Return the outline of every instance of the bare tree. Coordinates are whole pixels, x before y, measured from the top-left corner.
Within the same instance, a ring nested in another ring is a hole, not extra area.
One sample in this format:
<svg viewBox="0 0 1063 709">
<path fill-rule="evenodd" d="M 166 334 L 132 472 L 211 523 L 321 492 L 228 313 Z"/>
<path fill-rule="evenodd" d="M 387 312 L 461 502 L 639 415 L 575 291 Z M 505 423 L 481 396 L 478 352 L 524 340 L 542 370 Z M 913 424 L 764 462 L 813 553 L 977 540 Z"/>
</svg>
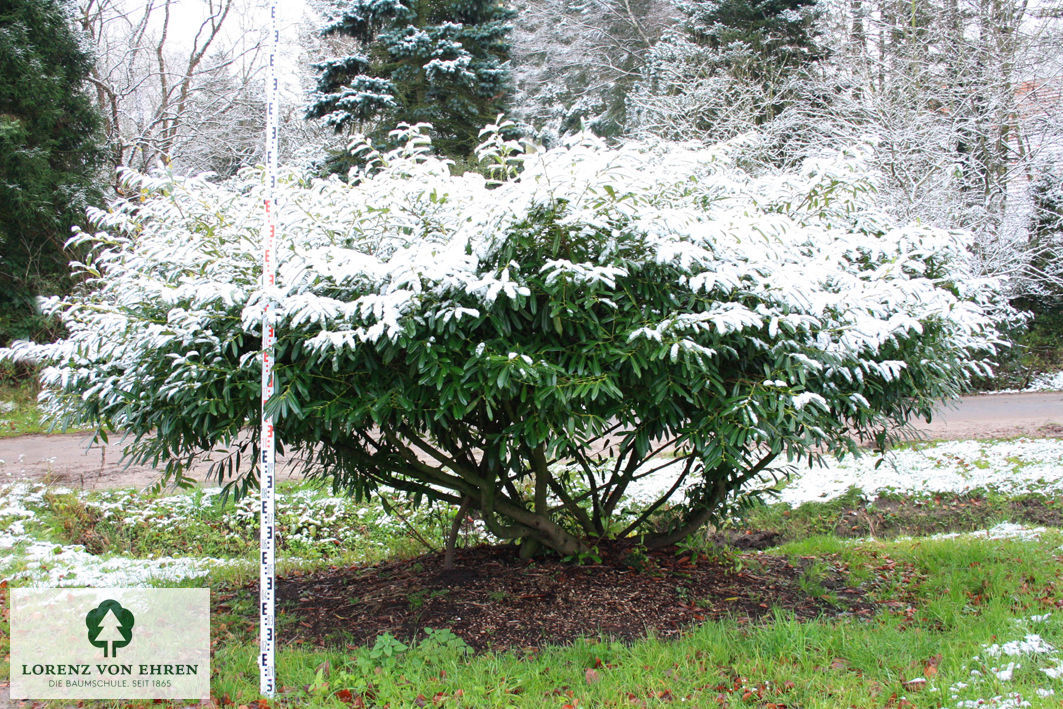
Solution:
<svg viewBox="0 0 1063 709">
<path fill-rule="evenodd" d="M 1058 13 L 1034 13 L 1024 0 L 823 0 L 820 39 L 830 48 L 828 59 L 805 65 L 800 72 L 780 71 L 759 83 L 743 80 L 741 46 L 710 50 L 673 33 L 654 46 L 629 101 L 635 132 L 672 138 L 714 141 L 756 130 L 756 139 L 748 143 L 751 158 L 776 164 L 798 161 L 830 147 L 867 141 L 876 147 L 875 167 L 883 206 L 902 219 L 974 231 L 977 238 L 971 264 L 981 272 L 1008 279 L 1016 296 L 1044 291 L 1046 283 L 1063 284 L 1063 263 L 1050 256 L 1060 248 L 1043 237 L 1031 238 L 1031 225 L 1036 213 L 1032 189 L 1063 157 L 1063 30 Z M 757 114 L 783 95 L 786 107 L 758 126 Z"/>
<path fill-rule="evenodd" d="M 1063 132 L 1054 117 L 1060 115 L 1063 80 L 1063 27 L 1056 18 L 1032 11 L 1026 0 L 926 0 L 915 2 L 893 0 L 852 0 L 834 8 L 835 38 L 849 37 L 846 47 L 835 47 L 839 58 L 832 76 L 834 100 L 814 118 L 846 140 L 870 134 L 879 144 L 879 166 L 884 177 L 884 194 L 892 211 L 945 227 L 973 229 L 978 239 L 973 264 L 985 273 L 1008 278 L 1016 296 L 1042 291 L 1046 282 L 1063 283 L 1063 264 L 1045 256 L 1059 246 L 1031 238 L 1031 224 L 1035 216 L 1032 189 L 1047 165 L 1060 162 Z"/>
<path fill-rule="evenodd" d="M 209 169 L 211 160 L 203 161 L 204 149 L 188 149 L 218 135 L 220 130 L 248 120 L 259 104 L 256 96 L 261 93 L 261 70 L 262 32 L 240 24 L 254 19 L 255 0 L 146 0 L 140 3 L 129 0 L 78 0 L 77 22 L 93 43 L 96 59 L 90 78 L 105 124 L 113 165 L 146 169 L 159 162 L 184 161 L 180 166 L 188 170 Z M 249 146 L 233 146 L 239 156 L 248 153 Z"/>
</svg>

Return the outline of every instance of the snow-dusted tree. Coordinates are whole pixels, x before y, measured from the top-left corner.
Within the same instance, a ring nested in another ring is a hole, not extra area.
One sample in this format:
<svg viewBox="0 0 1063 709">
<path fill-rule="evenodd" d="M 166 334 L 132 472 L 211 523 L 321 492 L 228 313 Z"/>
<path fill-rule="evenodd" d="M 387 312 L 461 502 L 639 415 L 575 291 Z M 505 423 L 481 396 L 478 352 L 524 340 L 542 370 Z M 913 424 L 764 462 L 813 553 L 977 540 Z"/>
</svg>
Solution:
<svg viewBox="0 0 1063 709">
<path fill-rule="evenodd" d="M 261 290 L 257 235 L 263 195 L 261 174 L 244 170 L 233 183 L 129 174 L 129 190 L 141 196 L 96 216 L 98 232 L 83 236 L 94 254 L 85 265 L 96 289 L 51 305 L 69 327 L 70 338 L 52 345 L 20 344 L 6 354 L 43 363 L 49 412 L 69 423 L 127 431 L 136 460 L 171 461 L 170 472 L 201 451 L 238 444 L 258 408 L 261 311 L 268 297 L 277 316 L 277 393 L 268 404 L 284 448 L 307 460 L 306 473 L 362 497 L 381 487 L 479 509 L 489 530 L 499 537 L 572 555 L 605 537 L 636 537 L 650 547 L 676 541 L 722 513 L 778 464 L 857 450 L 858 436 L 884 442 L 888 430 L 964 389 L 998 342 L 995 284 L 956 269 L 963 235 L 891 222 L 869 203 L 863 153 L 840 154 L 793 171 L 751 176 L 737 167 L 732 147 L 703 148 L 627 144 L 613 149 L 587 134 L 560 148 L 521 155 L 493 129 L 479 153 L 501 182 L 470 172 L 454 177 L 447 162 L 426 155 L 423 135 L 410 129 L 403 149 L 384 155 L 366 149 L 367 168 L 356 186 L 288 174 L 280 182 L 279 287 Z M 667 481 L 650 499 L 628 494 L 656 474 Z"/>
<path fill-rule="evenodd" d="M 673 0 L 684 18 L 677 29 L 667 32 L 649 52 L 638 82 L 629 98 L 630 128 L 634 133 L 660 135 L 673 138 L 715 141 L 729 138 L 773 120 L 791 102 L 794 76 L 827 54 L 815 38 L 818 4 L 813 0 Z"/>
<path fill-rule="evenodd" d="M 9 0 L 0 5 L 0 343 L 46 331 L 50 324 L 41 319 L 34 304 L 36 295 L 68 292 L 71 286 L 67 264 L 72 254 L 65 246 L 71 225 L 83 219 L 86 206 L 102 201 L 94 176 L 102 158 L 100 119 L 83 92 L 90 61 L 68 23 L 66 4 L 60 0 Z"/>
<path fill-rule="evenodd" d="M 356 52 L 314 65 L 320 72 L 316 94 L 307 112 L 307 117 L 321 120 L 340 134 L 356 129 L 383 139 L 399 122 L 433 124 L 436 145 L 450 156 L 467 157 L 473 153 L 480 128 L 505 109 L 511 90 L 507 63 L 511 12 L 498 0 L 351 0 L 341 3 L 341 13 L 321 31 L 327 36 L 346 37 L 356 41 Z M 351 162 L 339 155 L 333 167 L 344 172 Z"/>
<path fill-rule="evenodd" d="M 1063 265 L 1046 271 L 1050 254 L 1028 237 L 1034 207 L 1031 188 L 1043 165 L 1063 153 L 1063 132 L 1051 117 L 1063 113 L 1063 26 L 1017 0 L 930 0 L 915 3 L 892 0 L 833 0 L 821 3 L 822 28 L 816 35 L 828 51 L 824 60 L 783 64 L 788 69 L 762 81 L 731 81 L 732 74 L 754 55 L 751 42 L 705 44 L 688 31 L 656 44 L 644 75 L 631 99 L 637 131 L 709 142 L 757 128 L 758 140 L 750 143 L 750 157 L 780 164 L 858 141 L 874 142 L 877 186 L 883 206 L 902 220 L 921 220 L 939 227 L 972 229 L 976 236 L 970 255 L 981 271 L 1006 277 L 1014 295 L 1037 292 L 1047 279 L 1063 283 Z M 721 35 L 727 24 L 712 24 L 712 35 Z M 714 13 L 717 4 L 704 3 Z M 800 14 L 785 15 L 795 22 Z"/>
<path fill-rule="evenodd" d="M 885 182 L 883 192 L 894 212 L 942 226 L 972 229 L 977 237 L 972 253 L 982 271 L 1008 277 L 1014 296 L 1032 292 L 1047 274 L 1035 264 L 1044 262 L 1043 254 L 1029 237 L 1033 208 L 1031 189 L 1042 163 L 1058 160 L 1063 144 L 1063 132 L 1048 130 L 1045 118 L 1063 109 L 1061 101 L 1063 36 L 1058 21 L 1039 17 L 1026 3 L 1009 0 L 965 0 L 961 2 L 865 5 L 855 1 L 842 19 L 852 27 L 845 65 L 838 74 L 837 119 L 823 123 L 839 131 L 837 140 L 849 140 L 856 131 L 877 134 Z"/>
<path fill-rule="evenodd" d="M 196 3 L 181 3 L 176 0 L 78 0 L 77 24 L 90 38 L 96 62 L 90 74 L 94 99 L 103 117 L 113 167 L 128 166 L 145 171 L 160 161 L 173 162 L 178 170 L 195 172 L 244 164 L 262 143 L 262 110 L 259 100 L 264 82 L 261 58 L 263 4 L 257 0 L 206 0 Z"/>
<path fill-rule="evenodd" d="M 646 55 L 665 29 L 676 23 L 677 11 L 669 0 L 530 0 L 521 4 L 513 33 L 513 71 L 516 87 L 513 115 L 530 126 L 545 140 L 555 140 L 558 136 L 589 129 L 600 135 L 616 135 L 624 132 L 627 121 L 627 96 L 643 65 Z"/>
<path fill-rule="evenodd" d="M 1047 164 L 1038 172 L 1032 191 L 1034 211 L 1029 235 L 1030 243 L 1027 250 L 1031 255 L 1029 266 L 1032 272 L 1031 288 L 1026 297 L 1035 302 L 1042 308 L 1055 310 L 1058 318 L 1063 312 L 1063 249 L 1063 164 Z"/>
</svg>

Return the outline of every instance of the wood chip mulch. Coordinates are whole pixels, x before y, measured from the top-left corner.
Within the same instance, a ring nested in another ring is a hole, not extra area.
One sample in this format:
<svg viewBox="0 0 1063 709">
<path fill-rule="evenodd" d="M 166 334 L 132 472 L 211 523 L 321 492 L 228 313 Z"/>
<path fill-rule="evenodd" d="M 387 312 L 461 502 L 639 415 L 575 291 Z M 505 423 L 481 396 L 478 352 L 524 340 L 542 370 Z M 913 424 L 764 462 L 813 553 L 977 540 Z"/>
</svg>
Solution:
<svg viewBox="0 0 1063 709">
<path fill-rule="evenodd" d="M 578 565 L 554 559 L 520 561 L 514 548 L 482 546 L 458 551 L 454 570 L 443 570 L 441 553 L 366 567 L 337 568 L 278 579 L 277 605 L 284 641 L 348 647 L 371 644 L 379 634 L 388 633 L 405 642 L 423 637 L 423 628 L 448 628 L 476 650 L 534 649 L 547 644 L 563 644 L 585 636 L 632 641 L 651 633 L 667 638 L 705 620 L 731 618 L 740 623 L 754 622 L 779 608 L 800 619 L 844 615 L 870 616 L 874 609 L 859 589 L 848 587 L 841 569 L 835 564 L 827 574 L 817 573 L 818 589 L 830 591 L 830 599 L 809 595 L 798 582 L 809 561 L 759 553 L 737 554 L 723 563 L 667 549 L 637 557 L 620 548 L 605 551 L 602 563 Z M 258 594 L 254 584 L 243 591 Z"/>
</svg>

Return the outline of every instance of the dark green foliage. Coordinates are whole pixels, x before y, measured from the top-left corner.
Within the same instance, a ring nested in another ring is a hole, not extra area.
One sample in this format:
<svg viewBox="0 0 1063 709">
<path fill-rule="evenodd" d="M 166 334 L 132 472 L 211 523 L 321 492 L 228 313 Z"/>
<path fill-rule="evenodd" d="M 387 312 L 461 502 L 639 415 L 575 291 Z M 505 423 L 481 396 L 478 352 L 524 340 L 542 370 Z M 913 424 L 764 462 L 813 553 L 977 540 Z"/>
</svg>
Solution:
<svg viewBox="0 0 1063 709">
<path fill-rule="evenodd" d="M 433 143 L 446 155 L 458 158 L 470 155 L 477 144 L 479 131 L 504 109 L 511 91 L 509 73 L 505 63 L 509 56 L 508 21 L 512 15 L 498 0 L 353 0 L 345 4 L 342 14 L 322 30 L 323 35 L 349 37 L 358 42 L 359 52 L 314 65 L 320 72 L 317 98 L 307 111 L 307 117 L 322 119 L 340 133 L 356 129 L 367 131 L 380 142 L 399 122 L 433 124 Z M 350 166 L 350 159 L 341 155 L 332 166 L 334 172 Z"/>
<path fill-rule="evenodd" d="M 737 43 L 744 44 L 752 57 L 777 66 L 793 67 L 823 58 L 826 52 L 814 42 L 815 0 L 722 0 L 716 1 L 694 0 L 681 3 L 680 7 L 687 15 L 686 26 L 693 40 L 697 43 L 715 50 L 722 50 Z"/>
<path fill-rule="evenodd" d="M 84 207 L 100 199 L 93 178 L 101 157 L 98 117 L 81 89 L 89 68 L 89 60 L 68 25 L 59 0 L 6 0 L 0 7 L 0 344 L 24 337 L 48 337 L 51 325 L 35 311 L 34 296 L 68 291 L 71 285 L 68 267 L 69 255 L 64 246 L 71 225 L 83 219 Z"/>
</svg>

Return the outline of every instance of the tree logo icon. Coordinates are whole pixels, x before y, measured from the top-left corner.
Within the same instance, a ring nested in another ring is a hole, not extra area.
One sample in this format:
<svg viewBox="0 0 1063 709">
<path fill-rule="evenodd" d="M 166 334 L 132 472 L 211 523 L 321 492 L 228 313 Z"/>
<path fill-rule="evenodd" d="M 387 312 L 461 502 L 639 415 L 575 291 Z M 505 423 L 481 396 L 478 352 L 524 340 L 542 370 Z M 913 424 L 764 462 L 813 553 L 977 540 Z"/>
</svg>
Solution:
<svg viewBox="0 0 1063 709">
<path fill-rule="evenodd" d="M 117 648 L 125 647 L 131 642 L 134 623 L 134 615 L 115 600 L 105 600 L 96 609 L 90 610 L 86 617 L 86 623 L 88 630 L 88 639 L 91 645 L 104 649 L 104 657 L 114 657 Z"/>
</svg>

